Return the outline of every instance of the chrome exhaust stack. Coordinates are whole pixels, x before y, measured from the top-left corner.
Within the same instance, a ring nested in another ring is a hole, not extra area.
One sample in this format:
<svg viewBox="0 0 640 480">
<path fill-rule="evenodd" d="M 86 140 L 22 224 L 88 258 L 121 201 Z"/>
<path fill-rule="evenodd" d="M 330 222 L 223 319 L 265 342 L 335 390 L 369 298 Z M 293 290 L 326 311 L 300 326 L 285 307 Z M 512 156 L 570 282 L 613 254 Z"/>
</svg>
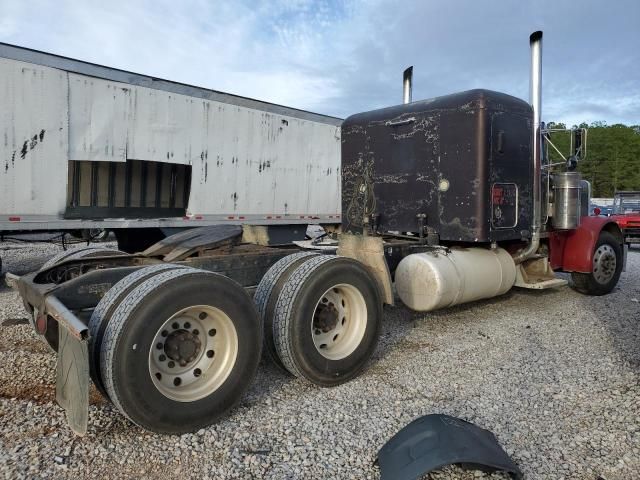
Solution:
<svg viewBox="0 0 640 480">
<path fill-rule="evenodd" d="M 536 31 L 530 35 L 531 65 L 530 88 L 530 102 L 533 108 L 532 137 L 533 186 L 533 204 L 532 235 L 529 245 L 513 257 L 516 264 L 523 262 L 535 254 L 539 246 L 542 226 L 541 169 L 541 151 L 542 147 L 541 124 L 541 110 L 542 94 L 541 90 L 542 76 L 542 31 Z"/>
<path fill-rule="evenodd" d="M 413 66 L 409 66 L 403 73 L 403 104 L 411 103 L 412 99 L 412 82 Z"/>
</svg>

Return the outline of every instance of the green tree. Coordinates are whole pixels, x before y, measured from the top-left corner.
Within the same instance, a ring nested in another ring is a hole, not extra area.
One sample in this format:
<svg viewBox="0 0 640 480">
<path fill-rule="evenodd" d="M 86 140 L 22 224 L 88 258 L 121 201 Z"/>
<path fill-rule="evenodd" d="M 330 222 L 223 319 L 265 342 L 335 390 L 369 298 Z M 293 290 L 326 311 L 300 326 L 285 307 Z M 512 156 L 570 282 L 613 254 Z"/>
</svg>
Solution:
<svg viewBox="0 0 640 480">
<path fill-rule="evenodd" d="M 628 126 L 621 124 L 607 125 L 603 120 L 589 124 L 582 124 L 578 127 L 588 129 L 587 140 L 587 156 L 579 162 L 578 167 L 584 178 L 590 181 L 592 186 L 592 196 L 597 197 L 612 197 L 615 191 L 624 190 L 640 190 L 640 125 Z M 554 132 L 550 134 L 552 141 L 564 155 L 568 155 L 570 148 L 570 134 L 566 132 Z M 561 161 L 561 157 L 553 148 L 549 146 L 549 157 L 552 162 Z M 564 128 L 564 125 L 550 122 L 547 128 Z"/>
</svg>

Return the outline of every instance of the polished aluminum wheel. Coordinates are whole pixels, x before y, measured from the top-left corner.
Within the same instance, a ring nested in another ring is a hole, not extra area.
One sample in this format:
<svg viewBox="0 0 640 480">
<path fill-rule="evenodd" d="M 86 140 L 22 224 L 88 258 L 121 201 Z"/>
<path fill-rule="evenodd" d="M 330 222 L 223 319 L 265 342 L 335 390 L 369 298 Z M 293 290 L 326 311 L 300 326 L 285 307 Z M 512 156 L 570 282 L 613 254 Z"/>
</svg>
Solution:
<svg viewBox="0 0 640 480">
<path fill-rule="evenodd" d="M 322 295 L 315 308 L 311 325 L 311 331 L 314 344 L 318 352 L 327 359 L 334 360 L 340 360 L 352 354 L 361 343 L 365 333 L 367 324 L 367 308 L 365 300 L 360 291 L 351 285 L 343 284 L 338 284 L 329 289 Z"/>
<path fill-rule="evenodd" d="M 603 244 L 598 247 L 594 253 L 593 262 L 593 276 L 597 282 L 604 285 L 611 281 L 615 274 L 617 265 L 616 253 L 610 245 L 606 244 Z"/>
<path fill-rule="evenodd" d="M 186 308 L 178 312 L 168 319 L 156 333 L 149 355 L 149 372 L 154 384 L 163 395 L 175 401 L 191 402 L 204 398 L 218 389 L 228 377 L 234 366 L 238 353 L 238 336 L 232 320 L 223 311 L 211 306 L 199 305 Z"/>
</svg>

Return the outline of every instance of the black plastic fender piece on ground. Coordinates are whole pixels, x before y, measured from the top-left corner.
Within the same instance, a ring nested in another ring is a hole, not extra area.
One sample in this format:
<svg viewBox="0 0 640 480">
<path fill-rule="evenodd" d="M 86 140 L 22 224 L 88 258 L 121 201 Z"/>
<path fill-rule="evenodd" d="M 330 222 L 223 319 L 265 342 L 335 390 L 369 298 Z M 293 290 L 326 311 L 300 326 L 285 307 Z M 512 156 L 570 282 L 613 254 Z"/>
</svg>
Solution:
<svg viewBox="0 0 640 480">
<path fill-rule="evenodd" d="M 523 479 L 523 474 L 499 444 L 494 434 L 471 423 L 448 415 L 432 414 L 418 418 L 394 435 L 379 451 L 377 461 L 380 468 L 382 480 L 413 480 L 427 473 L 451 464 L 460 464 L 464 468 L 477 469 L 490 472 L 495 471 L 504 471 L 516 479 Z"/>
</svg>

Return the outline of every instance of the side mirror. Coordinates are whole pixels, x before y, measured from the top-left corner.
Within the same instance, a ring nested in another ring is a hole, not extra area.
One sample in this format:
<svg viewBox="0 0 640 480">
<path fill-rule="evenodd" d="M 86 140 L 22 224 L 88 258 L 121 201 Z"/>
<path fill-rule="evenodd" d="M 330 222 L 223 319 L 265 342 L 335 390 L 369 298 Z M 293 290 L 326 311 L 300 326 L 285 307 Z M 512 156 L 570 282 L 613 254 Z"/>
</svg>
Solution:
<svg viewBox="0 0 640 480">
<path fill-rule="evenodd" d="M 587 155 L 587 128 L 579 128 L 577 129 L 571 129 L 571 151 L 570 158 L 573 157 L 577 160 L 584 160 Z"/>
</svg>

